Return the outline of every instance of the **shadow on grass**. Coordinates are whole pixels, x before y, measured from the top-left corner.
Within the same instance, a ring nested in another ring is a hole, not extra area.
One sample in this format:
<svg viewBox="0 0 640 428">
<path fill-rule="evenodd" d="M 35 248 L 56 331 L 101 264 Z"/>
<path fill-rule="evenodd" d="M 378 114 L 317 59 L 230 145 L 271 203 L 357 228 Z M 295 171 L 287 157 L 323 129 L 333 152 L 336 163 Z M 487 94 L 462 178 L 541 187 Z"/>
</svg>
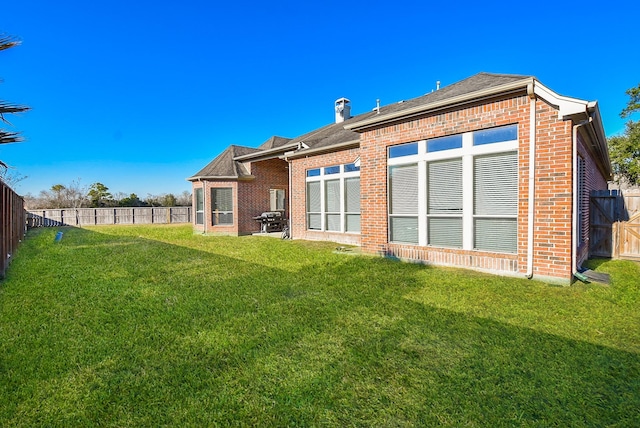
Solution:
<svg viewBox="0 0 640 428">
<path fill-rule="evenodd" d="M 0 294 L 0 338 L 5 348 L 0 357 L 0 425 L 162 425 L 197 426 L 219 424 L 264 425 L 441 425 L 502 426 L 525 425 L 600 426 L 607 425 L 632 426 L 640 417 L 640 362 L 637 354 L 436 307 L 405 298 L 423 288 L 426 277 L 446 283 L 446 276 L 429 277 L 429 268 L 368 257 L 343 257 L 332 253 L 334 245 L 261 239 L 196 237 L 168 229 L 164 233 L 181 238 L 180 246 L 149 239 L 133 229 L 68 230 L 60 243 L 52 242 L 56 231 L 38 231 L 19 253 Z"/>
</svg>

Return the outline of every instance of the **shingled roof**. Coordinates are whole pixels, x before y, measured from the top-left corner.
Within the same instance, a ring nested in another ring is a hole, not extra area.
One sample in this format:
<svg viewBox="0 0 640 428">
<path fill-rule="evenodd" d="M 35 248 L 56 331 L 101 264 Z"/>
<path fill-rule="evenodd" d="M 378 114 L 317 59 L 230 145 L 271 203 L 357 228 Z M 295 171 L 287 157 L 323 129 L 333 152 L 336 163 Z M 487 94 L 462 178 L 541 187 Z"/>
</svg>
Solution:
<svg viewBox="0 0 640 428">
<path fill-rule="evenodd" d="M 262 154 L 268 154 L 270 158 L 277 154 L 279 148 L 283 149 L 281 155 L 287 149 L 293 147 L 305 147 L 296 151 L 296 156 L 311 152 L 336 147 L 358 146 L 360 134 L 352 129 L 354 124 L 390 114 L 397 113 L 424 105 L 440 102 L 480 91 L 491 89 L 532 78 L 532 76 L 505 74 L 495 74 L 482 72 L 468 78 L 419 97 L 379 107 L 379 111 L 372 111 L 354 116 L 340 123 L 332 123 L 292 139 L 275 136 L 271 137 L 256 149 L 239 146 L 231 146 L 204 168 L 188 180 L 192 181 L 201 178 L 234 178 L 249 177 L 250 175 L 235 158 L 246 160 L 251 158 L 260 159 Z"/>
<path fill-rule="evenodd" d="M 247 178 L 251 176 L 242 163 L 234 160 L 235 157 L 253 153 L 260 152 L 260 149 L 231 145 L 202 169 L 193 176 L 187 179 L 190 181 L 195 181 L 199 179 L 221 179 L 219 178 L 232 179 Z"/>
</svg>

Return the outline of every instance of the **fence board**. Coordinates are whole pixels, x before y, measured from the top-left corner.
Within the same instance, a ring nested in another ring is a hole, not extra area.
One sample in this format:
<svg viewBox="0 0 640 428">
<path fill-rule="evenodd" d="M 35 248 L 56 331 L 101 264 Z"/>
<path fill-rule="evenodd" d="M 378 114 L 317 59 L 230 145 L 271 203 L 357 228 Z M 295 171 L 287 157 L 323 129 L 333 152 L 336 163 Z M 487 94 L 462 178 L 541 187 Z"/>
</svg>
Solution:
<svg viewBox="0 0 640 428">
<path fill-rule="evenodd" d="M 634 191 L 600 191 L 593 194 L 591 198 L 591 208 L 590 212 L 591 224 L 590 255 L 595 256 L 640 260 L 640 192 Z"/>
<path fill-rule="evenodd" d="M 119 207 L 115 208 L 74 208 L 39 210 L 27 210 L 27 227 L 53 227 L 65 225 L 70 226 L 104 225 L 125 224 L 148 224 L 191 223 L 191 207 Z"/>
<path fill-rule="evenodd" d="M 7 268 L 16 249 L 23 238 L 25 233 L 25 221 L 24 200 L 0 179 L 0 275 L 0 279 L 4 277 Z"/>
</svg>

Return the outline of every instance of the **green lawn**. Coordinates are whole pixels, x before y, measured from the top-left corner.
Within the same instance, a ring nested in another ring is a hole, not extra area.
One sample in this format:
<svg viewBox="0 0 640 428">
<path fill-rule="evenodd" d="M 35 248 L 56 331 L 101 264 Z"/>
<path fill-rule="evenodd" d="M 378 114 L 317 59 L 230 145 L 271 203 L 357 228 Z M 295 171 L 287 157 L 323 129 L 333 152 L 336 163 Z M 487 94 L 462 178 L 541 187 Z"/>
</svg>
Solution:
<svg viewBox="0 0 640 428">
<path fill-rule="evenodd" d="M 62 242 L 53 242 L 57 229 L 33 230 L 18 252 L 0 288 L 0 426 L 293 426 L 447 426 L 632 427 L 640 425 L 640 265 L 622 261 L 595 261 L 591 266 L 612 275 L 611 287 L 593 284 L 555 287 L 532 281 L 396 262 L 380 258 L 334 253 L 335 244 L 250 237 L 207 237 L 193 234 L 190 226 L 107 226 L 83 229 L 64 229 Z"/>
</svg>

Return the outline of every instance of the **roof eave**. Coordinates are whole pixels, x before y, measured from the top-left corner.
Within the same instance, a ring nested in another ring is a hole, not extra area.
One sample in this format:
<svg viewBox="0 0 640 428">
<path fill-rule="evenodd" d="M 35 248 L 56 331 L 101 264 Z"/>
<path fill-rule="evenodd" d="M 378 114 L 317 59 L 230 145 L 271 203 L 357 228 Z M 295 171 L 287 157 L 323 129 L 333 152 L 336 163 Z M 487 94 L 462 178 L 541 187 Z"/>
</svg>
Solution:
<svg viewBox="0 0 640 428">
<path fill-rule="evenodd" d="M 281 157 L 286 160 L 299 158 L 308 156 L 315 155 L 342 150 L 346 149 L 351 148 L 359 147 L 360 141 L 359 139 L 357 140 L 353 140 L 324 147 L 305 149 L 297 151 L 287 152 Z"/>
<path fill-rule="evenodd" d="M 293 144 L 286 144 L 275 148 L 239 156 L 233 158 L 234 161 L 261 160 L 264 160 L 278 157 L 289 149 L 298 147 L 298 142 Z"/>
<path fill-rule="evenodd" d="M 246 176 L 193 176 L 186 179 L 186 180 L 191 182 L 207 180 L 205 181 L 235 181 L 252 180 L 256 177 L 252 175 L 248 175 Z"/>
<path fill-rule="evenodd" d="M 382 115 L 345 125 L 344 129 L 355 131 L 363 131 L 370 128 L 402 119 L 420 115 L 429 112 L 435 111 L 473 102 L 488 98 L 520 91 L 527 88 L 527 85 L 534 83 L 534 77 L 524 79 L 490 88 L 456 96 L 447 99 L 434 102 L 387 114 Z"/>
</svg>

